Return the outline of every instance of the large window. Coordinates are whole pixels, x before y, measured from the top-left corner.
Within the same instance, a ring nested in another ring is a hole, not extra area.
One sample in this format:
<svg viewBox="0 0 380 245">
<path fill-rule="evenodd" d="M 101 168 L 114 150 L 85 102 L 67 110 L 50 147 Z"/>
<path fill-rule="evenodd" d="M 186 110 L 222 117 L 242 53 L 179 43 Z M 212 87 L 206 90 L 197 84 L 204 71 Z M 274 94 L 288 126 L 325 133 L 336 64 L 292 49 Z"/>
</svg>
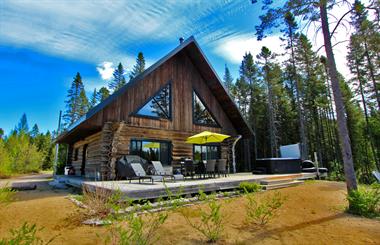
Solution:
<svg viewBox="0 0 380 245">
<path fill-rule="evenodd" d="M 131 140 L 130 150 L 130 154 L 133 155 L 137 155 L 149 161 L 160 161 L 164 165 L 170 165 L 171 161 L 171 146 L 170 142 L 166 141 L 146 140 Z"/>
<path fill-rule="evenodd" d="M 171 119 L 171 87 L 170 83 L 164 87 L 144 104 L 137 112 L 136 115 L 154 118 L 158 118 Z"/>
<path fill-rule="evenodd" d="M 194 145 L 193 148 L 193 158 L 195 162 L 199 162 L 204 160 L 219 159 L 220 159 L 221 154 L 220 151 L 220 145 L 212 144 L 214 145 Z"/>
<path fill-rule="evenodd" d="M 195 91 L 193 91 L 193 123 L 207 126 L 211 126 L 215 127 L 218 126 L 218 125 L 216 121 L 212 115 Z"/>
</svg>

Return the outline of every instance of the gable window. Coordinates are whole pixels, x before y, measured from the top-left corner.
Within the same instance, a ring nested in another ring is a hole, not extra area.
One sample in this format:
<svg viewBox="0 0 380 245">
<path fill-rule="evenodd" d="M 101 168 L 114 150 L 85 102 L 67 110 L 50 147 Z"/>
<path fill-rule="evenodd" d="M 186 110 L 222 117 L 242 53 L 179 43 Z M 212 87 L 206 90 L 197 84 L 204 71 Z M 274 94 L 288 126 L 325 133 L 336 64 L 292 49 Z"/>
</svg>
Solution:
<svg viewBox="0 0 380 245">
<path fill-rule="evenodd" d="M 217 127 L 218 125 L 216 121 L 208 109 L 203 102 L 199 97 L 197 93 L 193 90 L 193 120 L 194 124 L 198 124 L 202 125 L 209 126 Z"/>
<path fill-rule="evenodd" d="M 170 83 L 169 83 L 159 91 L 152 97 L 137 111 L 136 115 L 154 118 L 172 119 L 171 118 L 171 87 Z"/>
</svg>

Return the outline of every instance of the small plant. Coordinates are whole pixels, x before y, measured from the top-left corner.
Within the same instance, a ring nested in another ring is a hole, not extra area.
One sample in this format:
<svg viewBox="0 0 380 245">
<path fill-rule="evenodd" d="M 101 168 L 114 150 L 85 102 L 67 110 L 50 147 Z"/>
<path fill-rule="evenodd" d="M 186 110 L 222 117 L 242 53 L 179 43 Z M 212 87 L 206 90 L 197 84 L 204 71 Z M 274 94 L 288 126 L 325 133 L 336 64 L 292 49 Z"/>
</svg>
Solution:
<svg viewBox="0 0 380 245">
<path fill-rule="evenodd" d="M 255 195 L 251 194 L 246 195 L 247 202 L 246 207 L 247 212 L 246 221 L 251 224 L 253 223 L 257 225 L 265 225 L 269 222 L 276 216 L 278 211 L 283 204 L 285 200 L 285 198 L 281 196 L 280 192 L 273 193 L 275 194 L 264 199 L 259 203 L 257 201 Z"/>
<path fill-rule="evenodd" d="M 169 201 L 170 201 L 171 209 L 174 210 L 175 210 L 181 206 L 183 202 L 182 196 L 183 194 L 183 190 L 185 188 L 181 185 L 179 188 L 179 189 L 175 195 L 167 186 L 164 182 L 165 190 L 166 194 Z"/>
<path fill-rule="evenodd" d="M 157 232 L 161 225 L 163 225 L 169 215 L 165 212 L 159 213 L 149 213 L 145 216 L 146 220 L 141 216 L 135 215 L 137 214 L 133 212 L 124 217 L 125 224 L 124 222 L 111 226 L 110 231 L 110 235 L 106 239 L 106 244 L 119 245 L 147 245 L 152 244 L 158 241 L 159 237 L 157 236 Z"/>
<path fill-rule="evenodd" d="M 260 191 L 262 188 L 258 183 L 254 182 L 241 182 L 239 185 L 238 189 L 242 192 L 245 193 L 254 193 Z"/>
<path fill-rule="evenodd" d="M 11 189 L 11 188 L 6 185 L 4 187 L 0 188 L 0 205 L 3 206 L 7 205 L 14 200 L 14 196 L 16 192 L 16 191 Z"/>
<path fill-rule="evenodd" d="M 184 208 L 181 213 L 185 219 L 188 224 L 193 228 L 198 231 L 205 236 L 208 240 L 208 242 L 215 242 L 220 239 L 222 233 L 224 228 L 223 225 L 223 218 L 221 213 L 221 209 L 222 205 L 217 203 L 214 197 L 208 204 L 209 212 L 203 211 L 205 210 L 200 210 L 200 221 L 196 222 L 191 221 L 188 214 Z"/>
<path fill-rule="evenodd" d="M 363 216 L 369 218 L 380 217 L 380 184 L 373 184 L 372 186 L 366 187 L 361 186 L 356 190 L 349 192 L 347 197 L 349 204 L 347 211 L 352 214 Z"/>
<path fill-rule="evenodd" d="M 208 196 L 207 195 L 203 190 L 203 189 L 200 188 L 198 191 L 198 199 L 199 201 L 203 201 L 207 200 Z"/>
<path fill-rule="evenodd" d="M 56 237 L 56 236 L 47 241 L 45 241 L 36 235 L 36 234 L 44 228 L 37 228 L 36 224 L 31 224 L 25 223 L 18 229 L 12 229 L 10 230 L 11 236 L 8 238 L 4 238 L 0 241 L 0 245 L 46 245 L 51 243 Z"/>
<path fill-rule="evenodd" d="M 83 204 L 87 206 L 90 211 L 87 216 L 94 217 L 102 218 L 106 217 L 113 211 L 117 212 L 124 207 L 123 206 L 121 201 L 122 197 L 122 194 L 120 190 L 117 190 L 113 192 L 104 188 L 96 188 L 92 190 L 88 187 L 85 186 L 83 189 L 83 195 L 82 200 Z"/>
</svg>

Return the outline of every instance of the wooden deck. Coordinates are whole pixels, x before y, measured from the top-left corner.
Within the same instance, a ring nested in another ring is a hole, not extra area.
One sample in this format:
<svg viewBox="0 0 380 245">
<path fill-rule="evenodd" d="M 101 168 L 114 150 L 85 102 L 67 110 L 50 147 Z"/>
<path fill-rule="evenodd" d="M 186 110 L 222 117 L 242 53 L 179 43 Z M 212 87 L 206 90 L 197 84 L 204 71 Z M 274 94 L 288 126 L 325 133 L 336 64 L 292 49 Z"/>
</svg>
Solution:
<svg viewBox="0 0 380 245">
<path fill-rule="evenodd" d="M 291 179 L 290 180 L 308 179 L 315 178 L 315 174 L 310 174 L 306 173 L 296 174 L 266 175 L 254 175 L 250 173 L 239 173 L 237 174 L 232 174 L 227 177 L 208 179 L 187 179 L 184 181 L 178 181 L 155 182 L 152 185 L 148 180 L 140 184 L 136 181 L 128 182 L 130 181 L 86 181 L 78 177 L 58 176 L 59 181 L 64 182 L 68 185 L 79 187 L 84 185 L 93 188 L 103 188 L 115 191 L 115 190 L 119 190 L 129 198 L 136 199 L 153 199 L 167 196 L 166 188 L 168 188 L 174 195 L 180 191 L 184 194 L 196 194 L 201 189 L 206 192 L 231 190 L 237 188 L 241 182 L 245 181 L 250 182 L 255 182 L 260 183 L 261 181 Z"/>
</svg>

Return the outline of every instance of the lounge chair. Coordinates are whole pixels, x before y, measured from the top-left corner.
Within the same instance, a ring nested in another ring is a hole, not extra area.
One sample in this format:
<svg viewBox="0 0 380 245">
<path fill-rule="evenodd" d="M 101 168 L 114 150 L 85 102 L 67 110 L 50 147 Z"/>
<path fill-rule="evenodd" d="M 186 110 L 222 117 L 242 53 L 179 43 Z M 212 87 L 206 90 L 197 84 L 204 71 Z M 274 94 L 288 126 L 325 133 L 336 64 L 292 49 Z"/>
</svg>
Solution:
<svg viewBox="0 0 380 245">
<path fill-rule="evenodd" d="M 165 169 L 163 167 L 161 162 L 159 161 L 152 161 L 153 167 L 154 167 L 155 175 L 157 175 L 165 177 L 169 177 L 173 179 L 174 180 L 183 180 L 184 178 L 185 177 L 181 174 L 170 174 L 166 173 Z"/>
<path fill-rule="evenodd" d="M 227 176 L 227 169 L 226 171 L 227 160 L 225 159 L 218 159 L 216 162 L 217 166 L 216 164 L 216 168 L 218 175 L 219 178 L 222 173 L 226 178 Z"/>
<path fill-rule="evenodd" d="M 374 171 L 372 172 L 374 176 L 380 184 L 380 172 L 376 171 Z"/>
<path fill-rule="evenodd" d="M 131 177 L 127 178 L 130 180 L 130 183 L 132 179 L 138 179 L 139 181 L 140 184 L 141 182 L 141 180 L 147 179 L 151 180 L 152 183 L 152 185 L 154 181 L 163 181 L 163 176 L 157 175 L 147 175 L 145 171 L 140 163 L 131 163 L 131 166 L 136 176 L 135 177 Z"/>
</svg>

